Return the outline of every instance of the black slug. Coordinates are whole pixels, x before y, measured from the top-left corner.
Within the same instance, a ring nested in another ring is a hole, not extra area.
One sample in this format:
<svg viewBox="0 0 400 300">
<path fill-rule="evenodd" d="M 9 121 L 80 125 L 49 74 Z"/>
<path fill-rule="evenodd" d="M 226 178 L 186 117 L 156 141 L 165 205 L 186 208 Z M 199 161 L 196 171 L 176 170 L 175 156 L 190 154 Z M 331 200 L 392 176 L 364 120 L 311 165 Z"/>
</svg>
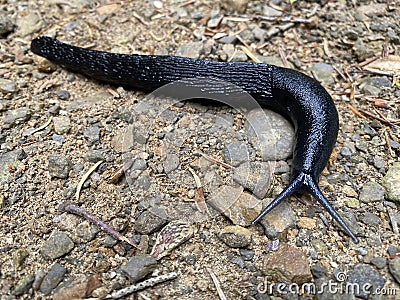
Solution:
<svg viewBox="0 0 400 300">
<path fill-rule="evenodd" d="M 298 191 L 304 191 L 310 193 L 331 215 L 357 244 L 357 238 L 321 192 L 317 183 L 318 177 L 327 163 L 337 138 L 338 128 L 338 114 L 332 99 L 325 89 L 315 80 L 297 71 L 271 65 L 248 62 L 218 62 L 170 56 L 131 55 L 111 53 L 84 49 L 66 44 L 49 37 L 42 36 L 34 39 L 31 44 L 31 51 L 69 69 L 101 81 L 122 86 L 151 91 L 169 83 L 186 78 L 203 77 L 212 77 L 232 83 L 250 94 L 263 107 L 272 109 L 290 118 L 295 128 L 295 135 L 296 139 L 293 156 L 291 183 L 273 200 L 251 224 L 255 224 L 285 198 Z"/>
</svg>

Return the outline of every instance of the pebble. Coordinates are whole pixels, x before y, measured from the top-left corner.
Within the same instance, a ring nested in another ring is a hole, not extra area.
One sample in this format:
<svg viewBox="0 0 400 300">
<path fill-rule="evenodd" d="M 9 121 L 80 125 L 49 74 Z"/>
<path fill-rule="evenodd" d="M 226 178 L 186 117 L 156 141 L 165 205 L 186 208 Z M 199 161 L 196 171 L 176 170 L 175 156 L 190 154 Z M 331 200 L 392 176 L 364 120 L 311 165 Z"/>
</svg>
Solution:
<svg viewBox="0 0 400 300">
<path fill-rule="evenodd" d="M 315 73 L 318 80 L 321 81 L 324 86 L 328 86 L 334 84 L 335 82 L 333 75 L 335 72 L 334 68 L 329 64 L 324 63 L 320 62 L 318 62 L 311 65 L 311 71 Z"/>
<path fill-rule="evenodd" d="M 283 13 L 282 12 L 267 5 L 264 5 L 263 10 L 263 16 L 268 17 L 278 17 L 282 16 Z"/>
<path fill-rule="evenodd" d="M 383 201 L 385 195 L 385 191 L 384 187 L 377 183 L 370 181 L 372 182 L 368 182 L 363 185 L 360 192 L 359 199 L 361 202 L 368 203 L 372 202 Z"/>
<path fill-rule="evenodd" d="M 222 150 L 222 154 L 225 162 L 233 166 L 238 166 L 244 162 L 249 161 L 250 159 L 254 154 L 254 150 L 246 144 L 242 142 L 238 141 L 235 141 L 225 146 Z"/>
<path fill-rule="evenodd" d="M 297 223 L 298 227 L 303 228 L 301 229 L 315 230 L 316 228 L 316 220 L 311 218 L 305 217 L 300 217 L 298 222 Z"/>
<path fill-rule="evenodd" d="M 368 295 L 361 287 L 367 285 L 371 286 L 370 292 L 371 292 L 378 288 L 382 288 L 385 284 L 386 280 L 382 275 L 369 265 L 363 264 L 357 264 L 347 275 L 347 282 L 353 284 L 357 284 L 360 288 L 359 291 L 355 290 L 355 296 L 360 297 L 364 299 L 368 299 Z"/>
<path fill-rule="evenodd" d="M 28 292 L 30 288 L 31 288 L 35 278 L 35 276 L 31 274 L 24 276 L 23 278 L 18 281 L 14 289 L 14 295 L 16 296 L 20 296 Z"/>
<path fill-rule="evenodd" d="M 70 99 L 70 95 L 71 96 L 69 92 L 65 90 L 57 90 L 59 91 L 55 91 L 56 96 L 61 100 L 64 100 L 65 101 Z"/>
<path fill-rule="evenodd" d="M 94 290 L 102 286 L 102 283 L 97 275 L 93 275 L 95 276 L 90 276 L 77 279 L 71 282 L 70 281 L 63 285 L 54 292 L 53 300 L 65 300 L 76 299 L 89 298 Z"/>
<path fill-rule="evenodd" d="M 378 96 L 384 88 L 389 88 L 391 85 L 391 81 L 385 77 L 368 77 L 361 82 L 360 87 L 361 90 L 365 95 Z"/>
<path fill-rule="evenodd" d="M 26 36 L 27 35 L 32 34 L 41 30 L 45 24 L 40 16 L 37 12 L 31 12 L 21 17 L 17 17 L 16 24 L 18 28 L 16 32 L 16 34 L 22 37 Z"/>
<path fill-rule="evenodd" d="M 86 128 L 85 131 L 84 129 L 83 135 L 87 141 L 89 145 L 90 146 L 94 144 L 98 144 L 100 140 L 100 129 L 97 125 Z"/>
<path fill-rule="evenodd" d="M 400 162 L 395 162 L 388 170 L 385 176 L 383 177 L 382 184 L 386 192 L 387 199 L 395 202 L 400 203 Z"/>
<path fill-rule="evenodd" d="M 289 228 L 293 228 L 295 225 L 296 218 L 293 210 L 287 201 L 283 201 L 283 202 L 273 209 L 273 211 L 265 216 L 263 218 L 260 223 L 267 227 L 271 225 L 276 233 L 281 233 L 285 231 Z M 273 198 L 268 198 L 263 201 L 263 207 L 266 207 L 269 203 L 273 201 Z M 269 238 L 271 238 L 274 236 L 269 236 L 267 232 L 266 233 Z"/>
<path fill-rule="evenodd" d="M 178 48 L 176 51 L 176 56 L 180 56 L 185 57 L 197 59 L 200 58 L 200 55 L 203 49 L 203 42 L 199 41 L 200 42 L 192 42 L 178 47 Z"/>
<path fill-rule="evenodd" d="M 251 261 L 253 258 L 255 254 L 255 251 L 254 250 L 244 249 L 240 249 L 240 253 L 244 260 L 247 261 Z"/>
<path fill-rule="evenodd" d="M 374 257 L 371 259 L 371 263 L 377 267 L 378 269 L 382 269 L 386 267 L 387 261 L 385 257 Z"/>
<path fill-rule="evenodd" d="M 87 221 L 83 221 L 85 222 L 81 222 L 76 228 L 75 227 L 72 236 L 72 240 L 75 242 L 79 243 L 88 242 L 92 241 L 100 230 L 101 229 L 97 226 L 93 225 Z"/>
<path fill-rule="evenodd" d="M 369 212 L 365 212 L 361 220 L 364 224 L 371 226 L 375 226 L 380 224 L 381 223 L 381 219 L 377 216 L 374 214 Z"/>
<path fill-rule="evenodd" d="M 43 257 L 47 259 L 52 260 L 63 256 L 71 251 L 75 247 L 74 243 L 70 237 L 66 233 L 61 231 L 55 230 L 45 242 L 40 250 Z"/>
<path fill-rule="evenodd" d="M 234 12 L 243 13 L 246 11 L 249 1 L 250 0 L 221 0 L 220 3 L 221 7 L 230 12 Z"/>
<path fill-rule="evenodd" d="M 5 37 L 10 33 L 14 31 L 15 25 L 13 20 L 10 16 L 8 12 L 4 10 L 1 10 L 0 13 L 0 37 Z"/>
<path fill-rule="evenodd" d="M 157 259 L 152 256 L 148 254 L 142 254 L 135 256 L 131 257 L 126 264 L 125 264 L 120 268 L 123 273 L 127 275 L 132 283 L 136 282 L 142 279 L 155 270 L 157 263 Z"/>
<path fill-rule="evenodd" d="M 276 251 L 269 252 L 268 255 L 263 256 L 263 260 L 260 269 L 265 276 L 271 276 L 274 281 L 281 282 L 287 282 L 301 284 L 308 282 L 311 282 L 312 276 L 309 265 L 308 259 L 305 253 L 299 249 L 289 244 L 281 243 L 278 250 Z"/>
<path fill-rule="evenodd" d="M 318 279 L 319 278 L 324 278 L 328 277 L 328 274 L 326 268 L 324 267 L 319 263 L 318 263 L 311 266 L 311 270 L 310 270 L 314 278 Z"/>
<path fill-rule="evenodd" d="M 43 294 L 47 295 L 51 293 L 54 288 L 56 288 L 59 283 L 63 280 L 67 270 L 65 267 L 58 263 L 55 263 L 48 272 L 43 279 L 43 280 L 40 286 L 40 290 Z"/>
<path fill-rule="evenodd" d="M 26 157 L 26 153 L 21 149 L 17 149 L 19 150 L 15 150 L 7 152 L 2 155 L 0 155 L 0 166 L 10 166 L 8 167 L 1 167 L 0 170 L 0 184 L 3 184 L 9 182 L 13 180 L 13 176 L 10 172 L 10 168 L 12 168 L 16 170 L 16 171 L 20 171 L 23 166 L 22 160 Z"/>
<path fill-rule="evenodd" d="M 398 283 L 400 284 L 400 258 L 396 257 L 398 258 L 391 259 L 389 262 L 389 270 L 390 272 L 397 282 Z"/>
<path fill-rule="evenodd" d="M 71 128 L 71 122 L 69 117 L 65 116 L 61 116 L 57 117 L 53 117 L 54 130 L 56 134 L 62 135 L 68 133 Z"/>
<path fill-rule="evenodd" d="M 137 219 L 134 225 L 135 230 L 140 233 L 148 235 L 149 234 L 159 230 L 160 229 L 167 223 L 167 215 L 165 211 L 161 208 L 155 207 L 153 207 L 149 210 L 151 211 L 147 210 L 141 213 Z"/>
<path fill-rule="evenodd" d="M 14 127 L 14 126 L 25 122 L 30 119 L 32 113 L 30 109 L 26 107 L 23 107 L 7 111 L 6 115 L 3 121 L 7 128 Z"/>
<path fill-rule="evenodd" d="M 373 4 L 375 3 L 370 3 L 368 4 L 362 5 L 358 7 L 357 11 L 361 14 L 370 17 L 379 16 L 383 16 L 386 14 L 387 10 L 387 4 L 385 3 L 379 3 Z"/>
<path fill-rule="evenodd" d="M 272 178 L 270 176 L 271 172 L 270 168 L 270 164 L 265 162 L 248 162 L 242 164 L 238 167 L 234 169 L 233 174 L 233 180 L 241 185 L 241 186 L 250 191 L 257 197 L 262 200 L 266 195 L 270 187 Z"/>
<path fill-rule="evenodd" d="M 289 121 L 278 114 L 268 110 L 256 109 L 249 112 L 246 117 L 245 128 L 246 128 L 248 137 L 254 148 L 261 153 L 263 161 L 284 160 L 288 158 L 292 155 L 294 140 L 294 130 Z"/>
<path fill-rule="evenodd" d="M 372 57 L 375 53 L 373 49 L 369 48 L 363 44 L 360 40 L 357 40 L 354 47 L 353 48 L 354 55 L 357 59 L 357 60 L 361 62 L 366 60 L 367 59 Z"/>
<path fill-rule="evenodd" d="M 164 161 L 163 162 L 163 167 L 164 171 L 166 174 L 170 174 L 170 173 L 178 168 L 180 164 L 180 160 L 178 155 L 174 153 L 168 153 Z"/>
<path fill-rule="evenodd" d="M 238 225 L 233 225 L 235 226 L 226 226 L 219 234 L 218 238 L 224 242 L 224 243 L 230 247 L 235 248 L 244 248 L 248 246 L 251 242 L 251 238 L 252 234 L 251 231 L 243 227 Z"/>
<path fill-rule="evenodd" d="M 0 92 L 7 94 L 8 93 L 14 93 L 16 90 L 14 82 L 10 80 L 2 78 L 0 78 Z"/>
<path fill-rule="evenodd" d="M 50 155 L 48 161 L 48 170 L 52 178 L 59 178 L 64 179 L 68 178 L 72 165 L 71 161 L 69 159 L 62 155 Z"/>
<path fill-rule="evenodd" d="M 95 149 L 93 150 L 89 150 L 84 157 L 85 160 L 92 163 L 97 163 L 97 162 L 106 160 L 104 154 L 106 150 Z"/>
<path fill-rule="evenodd" d="M 212 194 L 207 203 L 231 220 L 233 224 L 243 226 L 249 226 L 254 218 L 256 218 L 261 211 L 262 207 L 262 202 L 252 195 L 244 192 L 242 188 L 237 188 L 225 185 L 219 188 L 216 192 Z"/>
</svg>

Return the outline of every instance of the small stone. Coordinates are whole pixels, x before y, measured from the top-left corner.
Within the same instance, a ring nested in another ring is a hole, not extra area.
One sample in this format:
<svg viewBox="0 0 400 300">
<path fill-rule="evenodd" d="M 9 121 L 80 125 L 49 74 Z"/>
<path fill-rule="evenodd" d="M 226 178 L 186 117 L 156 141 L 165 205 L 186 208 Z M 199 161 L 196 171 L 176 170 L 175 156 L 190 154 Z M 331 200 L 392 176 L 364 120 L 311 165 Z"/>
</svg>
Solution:
<svg viewBox="0 0 400 300">
<path fill-rule="evenodd" d="M 397 282 L 398 283 L 400 284 L 400 258 L 394 258 L 389 261 L 389 270 L 390 272 Z"/>
<path fill-rule="evenodd" d="M 177 154 L 173 153 L 168 153 L 170 154 L 167 154 L 166 158 L 163 162 L 163 165 L 164 171 L 166 174 L 170 174 L 170 173 L 178 168 L 180 164 L 179 156 Z"/>
<path fill-rule="evenodd" d="M 242 164 L 238 167 L 234 169 L 233 174 L 233 180 L 238 183 L 243 187 L 250 191 L 257 197 L 261 199 L 265 197 L 270 187 L 272 178 L 268 175 L 271 174 L 270 164 L 265 162 L 248 162 Z"/>
<path fill-rule="evenodd" d="M 367 203 L 372 202 L 383 201 L 384 199 L 385 193 L 385 189 L 379 184 L 375 182 L 368 182 L 363 185 L 363 186 L 360 192 L 359 199 L 362 202 Z"/>
<path fill-rule="evenodd" d="M 70 98 L 70 93 L 68 91 L 64 90 L 59 90 L 55 92 L 56 96 L 61 100 L 69 100 Z"/>
<path fill-rule="evenodd" d="M 69 117 L 65 116 L 61 116 L 57 117 L 53 117 L 54 130 L 56 133 L 57 134 L 61 135 L 65 134 L 70 130 L 71 126 L 71 122 Z"/>
<path fill-rule="evenodd" d="M 284 160 L 291 156 L 293 151 L 294 137 L 294 130 L 290 122 L 277 113 L 268 110 L 254 109 L 249 112 L 246 116 L 246 120 L 245 127 L 248 133 L 247 134 L 250 141 L 254 148 L 261 153 L 263 161 Z"/>
<path fill-rule="evenodd" d="M 179 56 L 185 57 L 198 59 L 203 49 L 203 42 L 199 41 L 200 42 L 193 42 L 183 45 L 177 48 L 176 55 Z"/>
<path fill-rule="evenodd" d="M 300 217 L 300 218 L 297 224 L 300 228 L 311 230 L 315 230 L 316 228 L 316 220 L 311 218 L 305 217 Z"/>
<path fill-rule="evenodd" d="M 265 255 L 261 264 L 260 269 L 265 276 L 271 276 L 274 281 L 281 282 L 287 282 L 301 284 L 311 281 L 312 277 L 309 265 L 308 259 L 304 252 L 293 246 L 285 243 L 281 243 L 277 251 L 272 251 Z"/>
<path fill-rule="evenodd" d="M 255 219 L 261 211 L 262 207 L 262 202 L 255 197 L 249 194 L 244 192 L 242 188 L 236 188 L 229 186 L 224 185 L 219 188 L 215 193 L 213 193 L 207 202 L 214 208 L 223 214 L 231 220 L 233 224 L 244 226 L 248 226 L 252 223 L 250 222 Z"/>
<path fill-rule="evenodd" d="M 66 233 L 56 230 L 55 230 L 45 242 L 41 249 L 41 253 L 43 257 L 50 260 L 58 258 L 63 256 L 71 251 L 74 247 L 74 243 L 70 237 Z"/>
<path fill-rule="evenodd" d="M 347 207 L 356 209 L 360 208 L 360 201 L 355 198 L 350 198 L 345 200 L 347 201 L 345 202 Z"/>
<path fill-rule="evenodd" d="M 230 247 L 235 248 L 243 248 L 249 245 L 251 241 L 251 235 L 252 235 L 251 231 L 243 227 L 236 225 L 234 226 L 228 226 L 223 229 L 219 234 L 219 239 L 221 240 Z"/>
<path fill-rule="evenodd" d="M 134 225 L 135 230 L 140 233 L 148 235 L 149 234 L 159 230 L 160 229 L 167 223 L 167 215 L 165 211 L 163 209 L 155 207 L 153 207 L 149 210 L 151 211 L 147 210 L 140 214 L 136 221 Z"/>
<path fill-rule="evenodd" d="M 16 24 L 18 28 L 16 34 L 23 37 L 29 34 L 31 34 L 39 31 L 43 28 L 44 24 L 43 20 L 37 12 L 31 12 L 28 14 L 17 18 Z"/>
<path fill-rule="evenodd" d="M 13 19 L 10 18 L 9 12 L 2 10 L 0 12 L 0 37 L 6 37 L 9 33 L 13 32 L 15 25 Z"/>
<path fill-rule="evenodd" d="M 319 63 L 314 63 L 311 68 L 311 70 L 315 73 L 318 80 L 322 81 L 323 85 L 327 86 L 330 85 L 334 84 L 335 81 L 333 75 L 335 71 L 333 67 L 329 64 L 318 62 Z"/>
<path fill-rule="evenodd" d="M 76 299 L 89 298 L 94 290 L 102 286 L 100 279 L 97 275 L 88 277 L 84 277 L 65 284 L 56 290 L 53 297 L 54 300 L 63 300 Z"/>
<path fill-rule="evenodd" d="M 385 257 L 374 257 L 371 259 L 371 263 L 377 267 L 378 269 L 382 269 L 386 267 L 387 261 Z"/>
<path fill-rule="evenodd" d="M 146 254 L 141 255 L 133 256 L 125 265 L 121 266 L 121 271 L 129 277 L 131 282 L 136 282 L 142 279 L 152 272 L 153 272 L 157 265 L 157 260 L 152 255 Z"/>
<path fill-rule="evenodd" d="M 72 165 L 69 159 L 68 160 L 65 156 L 59 155 L 51 155 L 48 160 L 48 170 L 50 174 L 51 178 L 52 177 L 64 179 L 68 178 Z"/>
<path fill-rule="evenodd" d="M 324 267 L 319 263 L 316 264 L 311 266 L 311 272 L 314 278 L 319 278 L 328 277 L 328 274 L 326 268 Z"/>
<path fill-rule="evenodd" d="M 13 81 L 7 79 L 1 78 L 0 79 L 0 92 L 7 94 L 8 93 L 14 93 L 16 89 L 15 90 L 15 85 Z"/>
<path fill-rule="evenodd" d="M 263 16 L 268 17 L 279 17 L 283 15 L 282 11 L 277 10 L 267 5 L 264 5 L 263 10 Z"/>
<path fill-rule="evenodd" d="M 361 219 L 362 222 L 367 225 L 371 226 L 375 226 L 380 224 L 381 223 L 381 219 L 379 217 L 372 213 L 368 212 L 367 211 Z"/>
<path fill-rule="evenodd" d="M 92 163 L 96 163 L 100 161 L 104 161 L 105 159 L 105 158 L 104 154 L 105 150 L 101 150 L 97 149 L 98 150 L 89 150 L 86 154 L 84 158 L 88 161 Z"/>
<path fill-rule="evenodd" d="M 65 267 L 58 263 L 55 263 L 51 268 L 44 278 L 40 286 L 40 291 L 44 294 L 46 295 L 50 294 L 53 289 L 57 287 L 57 286 L 63 279 L 67 271 Z"/>
<path fill-rule="evenodd" d="M 28 255 L 28 253 L 26 249 L 21 248 L 17 250 L 16 250 L 13 255 L 13 265 L 15 270 L 21 270 L 23 263 L 24 265 L 25 260 Z"/>
<path fill-rule="evenodd" d="M 8 127 L 14 127 L 14 126 L 22 123 L 30 119 L 32 113 L 30 109 L 26 107 L 23 107 L 8 111 L 7 111 L 6 115 L 4 119 L 4 124 L 8 125 Z"/>
<path fill-rule="evenodd" d="M 243 142 L 235 141 L 225 146 L 222 150 L 223 158 L 224 156 L 224 161 L 233 166 L 237 166 L 244 162 L 249 161 L 254 151 L 255 150 L 251 151 L 250 147 L 244 143 Z"/>
<path fill-rule="evenodd" d="M 329 248 L 328 247 L 323 241 L 316 239 L 315 239 L 311 241 L 311 244 L 317 253 L 322 254 L 327 254 L 329 252 Z"/>
<path fill-rule="evenodd" d="M 14 295 L 16 296 L 20 296 L 28 292 L 30 288 L 31 288 L 35 278 L 35 276 L 31 274 L 25 276 L 20 280 L 17 283 L 14 290 Z"/>
<path fill-rule="evenodd" d="M 376 289 L 380 289 L 384 286 L 386 281 L 382 275 L 369 265 L 361 264 L 357 264 L 352 271 L 348 272 L 347 277 L 347 283 L 356 284 L 360 287 L 365 287 L 370 286 L 369 292 L 375 291 Z M 361 288 L 359 289 L 355 289 L 355 296 L 367 299 L 368 297 L 367 291 Z"/>
<path fill-rule="evenodd" d="M 357 60 L 361 62 L 366 60 L 366 59 L 370 58 L 375 55 L 373 54 L 375 53 L 373 49 L 369 48 L 362 43 L 357 40 L 353 49 L 354 53 L 355 57 L 356 55 Z"/>
<path fill-rule="evenodd" d="M 73 241 L 81 243 L 83 242 L 87 242 L 92 241 L 100 230 L 100 228 L 96 226 L 91 224 L 87 221 L 83 221 L 85 222 L 80 223 L 75 229 L 72 237 Z"/>
<path fill-rule="evenodd" d="M 221 7 L 228 11 L 232 12 L 236 12 L 243 13 L 246 11 L 249 0 L 221 0 L 220 3 L 221 3 Z"/>
<path fill-rule="evenodd" d="M 85 129 L 83 133 L 83 135 L 88 142 L 89 146 L 93 145 L 94 144 L 98 144 L 100 140 L 100 128 L 97 126 L 92 126 L 90 127 Z"/>
<path fill-rule="evenodd" d="M 251 261 L 253 258 L 255 254 L 255 251 L 254 250 L 244 249 L 240 249 L 240 253 L 244 260 L 247 261 Z"/>
<path fill-rule="evenodd" d="M 265 227 L 272 226 L 277 233 L 281 233 L 285 231 L 289 228 L 294 228 L 296 219 L 295 214 L 293 210 L 286 200 L 284 201 L 274 208 L 274 211 L 264 216 L 260 223 L 264 225 Z M 273 201 L 273 198 L 268 198 L 263 201 L 263 207 L 266 207 L 269 203 Z"/>
<path fill-rule="evenodd" d="M 382 181 L 382 184 L 386 192 L 386 197 L 390 200 L 395 202 L 400 203 L 400 162 L 395 162 L 388 170 Z"/>
</svg>

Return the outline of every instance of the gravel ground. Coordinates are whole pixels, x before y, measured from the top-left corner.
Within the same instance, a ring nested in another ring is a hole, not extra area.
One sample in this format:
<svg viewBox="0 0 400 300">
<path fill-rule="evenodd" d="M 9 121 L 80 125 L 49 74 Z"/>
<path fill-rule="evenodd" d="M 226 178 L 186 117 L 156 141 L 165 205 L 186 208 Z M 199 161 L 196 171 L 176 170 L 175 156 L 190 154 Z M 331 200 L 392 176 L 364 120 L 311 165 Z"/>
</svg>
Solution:
<svg viewBox="0 0 400 300">
<path fill-rule="evenodd" d="M 288 1 L 137 1 L 48 1 L 0 1 L 0 119 L 0 208 L 0 299 L 50 299 L 103 298 L 127 286 L 163 275 L 172 277 L 163 282 L 122 297 L 129 299 L 219 299 L 257 299 L 396 299 L 400 293 L 400 241 L 399 236 L 400 208 L 400 100 L 400 1 L 298 1 L 291 5 Z M 44 34 L 81 47 L 123 53 L 175 55 L 222 61 L 258 61 L 296 68 L 321 81 L 334 98 L 340 117 L 339 137 L 330 162 L 320 178 L 320 187 L 360 239 L 360 244 L 354 244 L 311 197 L 301 194 L 286 200 L 256 226 L 247 226 L 261 209 L 282 190 L 289 180 L 293 131 L 289 122 L 275 113 L 265 111 L 266 122 L 258 122 L 261 111 L 239 111 L 227 106 L 195 101 L 180 102 L 100 83 L 67 71 L 32 54 L 28 49 L 32 38 Z M 140 245 L 140 250 L 112 237 L 82 217 L 68 212 L 71 202 Z M 124 165 L 126 173 L 117 180 L 109 180 Z M 170 235 L 175 244 L 168 248 Z M 81 180 L 90 171 L 87 181 Z"/>
</svg>

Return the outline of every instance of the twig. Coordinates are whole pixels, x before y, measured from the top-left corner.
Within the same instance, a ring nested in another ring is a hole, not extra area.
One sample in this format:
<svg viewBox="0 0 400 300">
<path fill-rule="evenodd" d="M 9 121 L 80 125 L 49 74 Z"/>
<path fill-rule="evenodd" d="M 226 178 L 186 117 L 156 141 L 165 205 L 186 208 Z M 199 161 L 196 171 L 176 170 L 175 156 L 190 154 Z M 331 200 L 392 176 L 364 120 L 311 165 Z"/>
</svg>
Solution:
<svg viewBox="0 0 400 300">
<path fill-rule="evenodd" d="M 261 63 L 261 61 L 249 50 L 250 49 L 242 45 L 241 45 L 239 46 L 242 51 L 253 61 L 257 63 Z"/>
<path fill-rule="evenodd" d="M 179 5 L 179 7 L 184 7 L 189 5 L 195 3 L 195 0 L 189 0 L 185 2 L 184 2 Z"/>
<path fill-rule="evenodd" d="M 31 135 L 37 132 L 42 130 L 48 126 L 51 123 L 52 119 L 52 115 L 46 122 L 37 128 L 32 130 L 29 134 L 30 135 Z"/>
<path fill-rule="evenodd" d="M 353 113 L 359 117 L 365 119 L 366 117 L 360 113 L 360 111 L 353 106 L 354 105 L 348 104 L 348 106 Z"/>
<path fill-rule="evenodd" d="M 121 176 L 126 173 L 127 170 L 133 165 L 134 161 L 134 159 L 130 159 L 126 161 L 125 161 L 123 165 L 108 179 L 108 182 L 112 184 L 116 184 Z"/>
<path fill-rule="evenodd" d="M 196 185 L 195 196 L 195 203 L 198 210 L 202 213 L 208 213 L 210 216 L 210 213 L 207 206 L 205 202 L 203 186 L 202 185 L 200 179 L 193 169 L 190 167 L 188 167 L 188 169 L 191 173 L 195 180 Z"/>
<path fill-rule="evenodd" d="M 234 167 L 226 163 L 220 161 L 214 158 L 203 153 L 200 154 L 206 159 L 210 161 L 220 165 L 228 169 L 234 169 Z"/>
<path fill-rule="evenodd" d="M 280 46 L 279 49 L 279 54 L 281 59 L 284 66 L 284 67 L 289 68 L 289 64 L 288 63 L 287 58 L 284 51 Z"/>
<path fill-rule="evenodd" d="M 82 177 L 77 187 L 76 193 L 75 196 L 77 202 L 79 202 L 80 197 L 80 193 L 83 185 L 87 179 L 91 174 L 103 161 L 99 161 L 89 169 L 87 173 Z"/>
<path fill-rule="evenodd" d="M 398 221 L 393 213 L 393 211 L 392 210 L 388 208 L 388 213 L 390 221 L 391 222 L 393 231 L 395 234 L 399 234 Z"/>
<path fill-rule="evenodd" d="M 125 241 L 126 242 L 132 246 L 140 250 L 139 246 L 134 243 L 126 237 L 124 236 L 109 225 L 104 222 L 98 218 L 84 210 L 72 202 L 71 204 L 66 205 L 64 208 L 65 211 L 78 215 L 86 219 L 92 223 L 98 226 L 102 229 L 107 233 L 111 235 L 115 238 L 121 241 Z"/>
<path fill-rule="evenodd" d="M 217 277 L 210 268 L 206 268 L 206 269 L 210 275 L 217 290 L 218 295 L 221 300 L 225 300 L 227 299 L 224 293 L 221 288 L 219 281 Z"/>
<path fill-rule="evenodd" d="M 177 274 L 176 272 L 172 272 L 166 274 L 151 278 L 135 284 L 119 290 L 109 295 L 107 295 L 105 299 L 118 299 L 128 295 L 136 291 L 144 289 L 148 287 L 151 287 L 157 284 L 177 278 Z"/>
<path fill-rule="evenodd" d="M 390 126 L 394 126 L 395 124 L 385 119 L 375 115 L 365 110 L 360 109 L 359 111 L 365 115 L 374 119 L 378 120 L 383 123 Z"/>
<path fill-rule="evenodd" d="M 384 133 L 385 139 L 389 152 L 392 157 L 395 157 L 395 154 L 391 147 L 389 137 L 389 135 L 386 129 L 388 128 L 385 128 Z"/>
</svg>

